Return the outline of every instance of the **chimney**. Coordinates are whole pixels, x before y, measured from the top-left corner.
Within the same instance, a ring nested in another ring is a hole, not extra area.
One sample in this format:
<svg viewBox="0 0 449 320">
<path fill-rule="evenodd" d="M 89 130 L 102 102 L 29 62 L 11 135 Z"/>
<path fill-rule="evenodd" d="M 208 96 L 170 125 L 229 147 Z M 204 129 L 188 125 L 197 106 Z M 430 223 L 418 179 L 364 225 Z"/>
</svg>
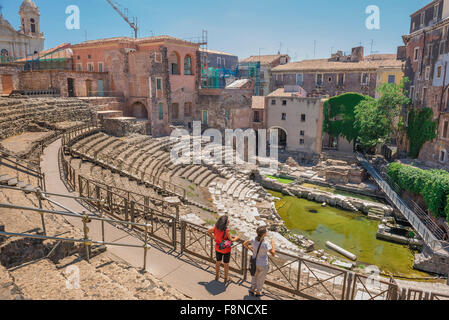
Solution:
<svg viewBox="0 0 449 320">
<path fill-rule="evenodd" d="M 397 60 L 405 61 L 406 59 L 406 47 L 404 46 L 398 46 L 397 51 Z"/>
<path fill-rule="evenodd" d="M 359 46 L 359 47 L 352 48 L 351 60 L 349 61 L 354 62 L 358 62 L 363 61 L 364 57 L 364 48 L 363 46 Z"/>
</svg>

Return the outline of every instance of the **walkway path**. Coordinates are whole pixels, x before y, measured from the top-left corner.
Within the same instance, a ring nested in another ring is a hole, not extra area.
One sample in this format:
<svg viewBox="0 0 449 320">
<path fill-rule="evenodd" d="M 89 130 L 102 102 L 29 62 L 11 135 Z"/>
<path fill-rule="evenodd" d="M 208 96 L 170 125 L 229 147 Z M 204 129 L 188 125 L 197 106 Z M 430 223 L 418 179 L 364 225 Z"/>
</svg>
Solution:
<svg viewBox="0 0 449 320">
<path fill-rule="evenodd" d="M 222 282 L 215 282 L 215 274 L 213 266 L 198 263 L 188 256 L 174 252 L 169 248 L 156 242 L 151 242 L 152 248 L 148 251 L 147 262 L 147 271 L 162 281 L 194 299 L 217 300 L 227 300 L 256 299 L 248 296 L 249 283 L 241 283 L 239 278 L 235 278 L 230 284 L 225 287 Z M 46 176 L 47 192 L 69 195 L 76 195 L 68 191 L 60 176 L 58 157 L 58 151 L 61 146 L 61 140 L 57 140 L 45 149 L 41 161 L 42 170 Z M 143 249 L 126 247 L 110 246 L 108 252 L 125 261 L 135 267 L 141 268 L 143 264 Z M 125 230 L 119 229 L 106 223 L 105 228 L 105 241 L 143 245 L 143 242 L 131 235 Z M 80 203 L 73 199 L 52 197 L 52 199 L 76 212 L 81 212 L 86 210 Z M 94 222 L 89 225 L 91 239 L 101 241 L 101 223 Z M 274 293 L 267 292 L 267 296 L 262 299 L 288 299 L 288 297 L 282 297 Z M 82 229 L 81 219 L 69 218 L 68 221 L 73 225 Z"/>
<path fill-rule="evenodd" d="M 428 228 L 421 220 L 407 205 L 398 195 L 388 184 L 374 168 L 365 158 L 364 156 L 357 152 L 356 156 L 361 165 L 365 168 L 388 198 L 396 207 L 403 215 L 418 233 L 427 245 L 428 245 L 436 251 L 442 248 L 437 238 Z"/>
</svg>

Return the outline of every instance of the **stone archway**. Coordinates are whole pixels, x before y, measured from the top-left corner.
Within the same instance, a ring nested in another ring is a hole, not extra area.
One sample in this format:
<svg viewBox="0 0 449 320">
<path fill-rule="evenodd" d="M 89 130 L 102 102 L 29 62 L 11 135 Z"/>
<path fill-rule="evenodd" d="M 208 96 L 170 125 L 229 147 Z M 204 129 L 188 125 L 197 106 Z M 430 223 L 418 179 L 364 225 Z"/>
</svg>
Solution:
<svg viewBox="0 0 449 320">
<path fill-rule="evenodd" d="M 270 131 L 273 130 L 277 130 L 278 136 L 278 148 L 282 149 L 286 149 L 287 147 L 287 131 L 284 129 L 280 127 L 273 127 L 269 129 Z M 268 136 L 267 138 L 269 138 Z"/>
<path fill-rule="evenodd" d="M 131 116 L 140 119 L 148 119 L 148 112 L 144 104 L 140 102 L 135 102 L 131 107 Z"/>
</svg>

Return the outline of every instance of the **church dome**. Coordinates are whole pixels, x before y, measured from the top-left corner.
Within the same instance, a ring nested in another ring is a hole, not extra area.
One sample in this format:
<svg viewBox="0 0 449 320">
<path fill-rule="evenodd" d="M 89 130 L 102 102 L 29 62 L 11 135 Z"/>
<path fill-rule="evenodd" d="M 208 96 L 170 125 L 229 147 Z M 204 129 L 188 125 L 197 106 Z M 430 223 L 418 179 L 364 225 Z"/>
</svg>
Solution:
<svg viewBox="0 0 449 320">
<path fill-rule="evenodd" d="M 20 11 L 24 11 L 26 9 L 32 8 L 30 9 L 38 10 L 38 8 L 34 2 L 32 1 L 34 0 L 24 0 L 22 4 L 21 3 Z"/>
</svg>

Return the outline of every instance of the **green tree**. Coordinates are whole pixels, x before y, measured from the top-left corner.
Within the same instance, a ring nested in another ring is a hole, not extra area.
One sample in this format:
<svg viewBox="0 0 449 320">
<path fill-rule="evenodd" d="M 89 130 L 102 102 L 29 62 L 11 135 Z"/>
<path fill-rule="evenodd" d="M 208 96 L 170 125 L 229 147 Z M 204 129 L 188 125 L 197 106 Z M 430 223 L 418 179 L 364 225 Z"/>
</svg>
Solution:
<svg viewBox="0 0 449 320">
<path fill-rule="evenodd" d="M 396 135 L 398 127 L 401 122 L 400 116 L 401 108 L 410 103 L 410 99 L 406 96 L 405 85 L 408 79 L 404 78 L 400 84 L 384 83 L 377 90 L 380 99 L 370 99 L 361 101 L 355 108 L 355 126 L 359 132 L 359 140 L 364 149 L 369 150 L 376 146 L 379 142 L 384 143 L 390 138 Z"/>
<path fill-rule="evenodd" d="M 419 111 L 415 111 L 413 108 L 409 113 L 408 125 L 406 129 L 407 135 L 409 138 L 409 156 L 413 158 L 417 158 L 422 147 L 425 142 L 433 140 L 436 136 L 437 122 L 433 120 L 433 110 L 430 108 L 425 108 Z"/>
<path fill-rule="evenodd" d="M 323 131 L 334 137 L 343 137 L 351 143 L 358 138 L 359 133 L 358 129 L 354 126 L 355 120 L 355 108 L 361 101 L 374 99 L 373 98 L 356 93 L 345 93 L 328 99 L 324 104 L 324 116 Z"/>
</svg>

